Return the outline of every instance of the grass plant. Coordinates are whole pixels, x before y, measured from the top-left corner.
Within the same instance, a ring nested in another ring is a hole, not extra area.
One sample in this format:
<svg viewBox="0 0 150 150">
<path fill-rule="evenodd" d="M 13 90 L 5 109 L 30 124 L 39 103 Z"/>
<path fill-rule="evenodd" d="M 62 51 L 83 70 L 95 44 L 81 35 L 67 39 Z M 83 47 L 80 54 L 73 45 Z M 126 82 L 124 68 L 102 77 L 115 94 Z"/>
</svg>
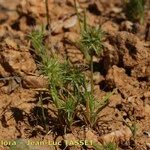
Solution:
<svg viewBox="0 0 150 150">
<path fill-rule="evenodd" d="M 74 118 L 79 111 L 78 109 L 81 105 L 87 109 L 82 109 L 82 113 L 81 113 L 84 117 L 84 121 L 91 127 L 93 127 L 96 123 L 98 119 L 98 116 L 101 110 L 108 104 L 108 100 L 110 96 L 106 96 L 104 100 L 100 103 L 94 98 L 93 93 L 92 91 L 88 91 L 86 86 L 87 82 L 84 75 L 80 69 L 76 67 L 73 66 L 69 61 L 65 60 L 62 63 L 56 54 L 51 53 L 51 56 L 48 56 L 46 52 L 46 48 L 43 43 L 44 31 L 42 28 L 41 31 L 34 31 L 30 34 L 30 38 L 32 43 L 32 45 L 36 51 L 36 53 L 40 58 L 40 60 L 38 64 L 42 74 L 43 74 L 48 77 L 49 87 L 49 91 L 52 98 L 54 104 L 58 111 L 58 117 L 61 124 L 65 124 L 69 127 L 73 124 L 74 120 Z M 97 54 L 98 52 L 98 47 L 94 50 Z M 89 49 L 93 54 L 92 49 Z M 90 53 L 88 52 L 89 56 L 91 57 Z"/>
<path fill-rule="evenodd" d="M 102 41 L 104 34 L 100 27 L 94 27 L 87 24 L 86 13 L 84 10 L 84 17 L 83 22 L 79 23 L 81 24 L 81 35 L 80 39 L 77 43 L 79 46 L 81 51 L 84 55 L 87 61 L 90 65 L 91 75 L 91 90 L 92 94 L 94 90 L 93 75 L 93 56 L 96 55 L 100 55 L 101 51 L 102 53 L 102 48 L 103 44 Z"/>
<path fill-rule="evenodd" d="M 117 150 L 117 144 L 113 143 L 107 143 L 103 145 L 97 144 L 98 143 L 93 143 L 93 146 L 94 150 Z"/>
<path fill-rule="evenodd" d="M 75 115 L 77 106 L 79 102 L 81 99 L 81 92 L 82 90 L 85 86 L 85 78 L 84 76 L 79 69 L 72 66 L 68 61 L 64 60 L 64 62 L 60 62 L 60 60 L 57 55 L 53 54 L 49 57 L 46 52 L 46 48 L 43 44 L 43 38 L 44 34 L 43 29 L 40 31 L 34 31 L 30 34 L 30 38 L 33 46 L 36 51 L 36 53 L 40 58 L 41 59 L 39 62 L 39 67 L 42 73 L 47 76 L 49 84 L 49 89 L 53 102 L 56 107 L 58 111 L 58 117 L 61 124 L 66 124 L 70 127 L 74 120 Z"/>
<path fill-rule="evenodd" d="M 9 148 L 11 150 L 33 150 L 31 148 L 27 143 L 27 142 L 21 139 L 15 139 L 17 140 L 12 140 L 12 143 Z M 14 143 L 14 144 L 13 145 L 13 143 Z"/>
<path fill-rule="evenodd" d="M 104 33 L 99 26 L 91 26 L 87 23 L 86 12 L 85 10 L 82 18 L 80 14 L 79 14 L 76 2 L 76 0 L 74 0 L 74 4 L 80 27 L 80 40 L 76 42 L 81 52 L 83 53 L 86 60 L 90 67 L 90 76 L 91 92 L 86 91 L 84 95 L 84 99 L 86 99 L 86 108 L 85 113 L 84 111 L 86 121 L 90 124 L 90 125 L 92 128 L 97 121 L 97 117 L 102 108 L 108 104 L 108 99 L 100 104 L 98 102 L 94 97 L 94 89 L 93 72 L 94 72 L 93 67 L 93 56 L 96 55 L 100 55 L 102 51 L 103 45 L 103 41 Z"/>
<path fill-rule="evenodd" d="M 132 21 L 140 21 L 141 24 L 145 23 L 144 22 L 144 16 L 145 8 L 146 0 L 126 0 L 125 8 L 125 12 L 128 19 Z"/>
<path fill-rule="evenodd" d="M 92 93 L 88 91 L 87 90 L 84 94 L 84 98 L 86 105 L 85 104 L 86 108 L 87 109 L 83 110 L 82 111 L 84 115 L 85 121 L 87 124 L 88 125 L 93 128 L 94 128 L 98 121 L 100 112 L 109 104 L 109 99 L 113 94 L 113 92 L 108 93 L 101 101 L 99 101 L 96 99 L 94 97 Z M 90 106 L 87 106 L 88 105 Z"/>
<path fill-rule="evenodd" d="M 91 91 L 88 91 L 86 86 L 87 82 L 85 76 L 79 68 L 72 65 L 69 61 L 65 60 L 62 63 L 58 57 L 59 56 L 51 52 L 49 57 L 47 53 L 45 44 L 43 44 L 44 33 L 45 33 L 43 28 L 37 31 L 33 31 L 29 36 L 31 40 L 33 48 L 35 49 L 35 53 L 39 56 L 40 60 L 38 62 L 39 69 L 41 70 L 41 73 L 47 76 L 49 85 L 49 92 L 53 102 L 58 112 L 58 119 L 62 125 L 66 125 L 70 128 L 74 121 L 76 114 L 80 112 L 80 115 L 83 115 L 84 121 L 88 126 L 93 127 L 96 123 L 98 121 L 98 117 L 101 110 L 108 105 L 109 101 L 108 100 L 112 93 L 109 94 L 100 102 L 94 98 L 94 94 L 93 71 L 93 56 L 101 54 L 102 48 L 102 43 L 103 33 L 100 28 L 96 27 L 92 27 L 87 24 L 86 18 L 86 14 L 84 12 L 84 20 L 81 24 L 81 38 L 78 42 L 79 46 L 87 61 L 90 65 L 91 73 L 91 80 L 90 78 L 91 86 Z"/>
</svg>

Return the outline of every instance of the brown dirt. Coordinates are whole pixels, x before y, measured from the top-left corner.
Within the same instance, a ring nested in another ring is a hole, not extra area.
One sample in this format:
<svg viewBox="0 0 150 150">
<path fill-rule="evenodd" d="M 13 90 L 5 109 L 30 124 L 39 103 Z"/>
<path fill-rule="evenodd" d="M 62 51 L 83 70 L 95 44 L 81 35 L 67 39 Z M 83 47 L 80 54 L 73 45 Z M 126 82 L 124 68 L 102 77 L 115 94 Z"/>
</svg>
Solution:
<svg viewBox="0 0 150 150">
<path fill-rule="evenodd" d="M 47 82 L 46 78 L 42 76 L 38 70 L 37 64 L 35 60 L 34 52 L 30 48 L 30 44 L 27 35 L 35 28 L 39 29 L 42 24 L 46 25 L 45 5 L 43 0 L 1 0 L 0 3 L 0 116 L 1 120 L 0 127 L 0 140 L 6 140 L 20 138 L 20 139 L 41 140 L 50 140 L 61 141 L 64 139 L 81 140 L 85 139 L 92 140 L 99 143 L 107 138 L 108 142 L 112 132 L 123 130 L 127 127 L 131 126 L 135 123 L 137 127 L 137 131 L 134 139 L 129 135 L 124 136 L 122 132 L 120 141 L 115 141 L 119 146 L 118 150 L 146 150 L 150 149 L 150 137 L 144 133 L 150 132 L 150 44 L 150 10 L 148 7 L 145 13 L 145 21 L 143 25 L 137 23 L 133 23 L 127 20 L 122 10 L 123 6 L 120 0 L 112 0 L 108 1 L 102 0 L 78 0 L 82 12 L 83 8 L 87 8 L 87 14 L 90 25 L 100 24 L 102 28 L 106 33 L 106 37 L 104 43 L 104 49 L 100 57 L 95 58 L 95 97 L 101 100 L 104 95 L 116 88 L 117 90 L 110 99 L 110 104 L 101 111 L 99 124 L 97 128 L 93 130 L 82 127 L 81 125 L 72 127 L 72 133 L 63 134 L 53 111 L 55 109 L 49 99 L 47 91 Z M 81 52 L 69 41 L 75 41 L 79 36 L 79 28 L 75 13 L 73 0 L 49 0 L 49 7 L 51 19 L 52 35 L 50 39 L 53 46 L 62 59 L 65 57 L 70 59 L 71 62 L 82 66 L 85 61 Z M 45 97 L 44 107 L 47 120 L 50 131 L 48 135 L 44 129 L 40 104 L 39 106 L 38 99 L 41 94 Z M 49 150 L 58 149 L 63 149 L 63 146 L 53 146 L 49 148 L 45 144 L 42 148 L 38 147 L 37 149 L 45 149 Z M 81 149 L 81 147 L 69 146 L 68 150 L 77 149 Z M 0 144 L 0 150 L 9 148 Z M 87 145 L 88 150 L 93 148 Z"/>
</svg>

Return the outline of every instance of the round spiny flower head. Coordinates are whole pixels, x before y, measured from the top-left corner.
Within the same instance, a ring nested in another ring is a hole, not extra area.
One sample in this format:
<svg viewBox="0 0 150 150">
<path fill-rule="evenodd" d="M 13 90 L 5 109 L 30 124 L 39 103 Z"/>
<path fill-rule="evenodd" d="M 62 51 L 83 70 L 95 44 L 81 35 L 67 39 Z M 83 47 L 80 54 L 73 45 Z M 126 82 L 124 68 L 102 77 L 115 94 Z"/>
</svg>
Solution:
<svg viewBox="0 0 150 150">
<path fill-rule="evenodd" d="M 79 44 L 81 48 L 81 50 L 85 56 L 85 57 L 88 61 L 91 55 L 92 56 L 96 54 L 97 55 L 99 55 L 101 53 L 102 47 L 102 39 L 104 34 L 100 28 L 98 27 L 87 26 L 86 30 L 83 30 L 81 33 L 81 38 L 79 42 Z"/>
</svg>

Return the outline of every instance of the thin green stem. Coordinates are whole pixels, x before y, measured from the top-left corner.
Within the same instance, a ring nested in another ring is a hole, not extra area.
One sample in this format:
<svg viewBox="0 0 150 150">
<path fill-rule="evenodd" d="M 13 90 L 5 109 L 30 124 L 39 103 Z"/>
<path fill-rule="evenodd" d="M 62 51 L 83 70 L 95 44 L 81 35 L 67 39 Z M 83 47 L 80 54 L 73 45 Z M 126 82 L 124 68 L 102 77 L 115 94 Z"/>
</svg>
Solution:
<svg viewBox="0 0 150 150">
<path fill-rule="evenodd" d="M 93 77 L 93 55 L 91 55 L 90 58 L 90 63 L 91 75 L 90 76 L 91 80 L 90 78 L 91 86 L 91 92 L 92 96 L 94 92 L 94 88 Z M 86 115 L 88 122 L 89 120 L 90 126 L 92 126 L 91 123 L 91 113 L 90 106 L 89 97 L 87 97 L 86 100 Z"/>
<path fill-rule="evenodd" d="M 89 101 L 89 97 L 86 97 L 86 114 L 85 112 L 86 119 L 88 122 L 86 123 L 90 123 L 90 110 Z"/>
<path fill-rule="evenodd" d="M 51 34 L 52 30 L 51 25 L 51 18 L 49 14 L 49 9 L 48 0 L 45 0 L 46 16 L 47 20 L 47 29 L 49 30 L 48 34 L 49 33 L 48 37 L 49 45 L 51 46 L 50 49 L 51 56 L 54 56 L 53 52 L 54 50 L 51 39 Z"/>
<path fill-rule="evenodd" d="M 74 0 L 74 3 L 75 9 L 79 23 L 80 29 L 82 28 L 81 25 L 81 21 L 80 16 L 78 11 L 77 4 L 76 0 Z"/>
<path fill-rule="evenodd" d="M 93 96 L 94 92 L 94 88 L 93 75 L 93 55 L 91 55 L 90 64 L 91 74 L 90 78 L 92 79 L 90 79 L 91 83 L 91 92 Z"/>
<path fill-rule="evenodd" d="M 86 8 L 84 11 L 84 31 L 88 32 L 87 31 L 87 23 L 86 12 Z"/>
<path fill-rule="evenodd" d="M 47 24 L 48 30 L 50 27 L 50 18 L 49 11 L 48 0 L 45 0 L 45 4 L 46 12 Z"/>
<path fill-rule="evenodd" d="M 41 95 L 39 98 L 40 105 L 42 110 L 42 115 L 44 122 L 44 126 L 47 133 L 48 133 L 49 130 L 46 122 L 46 118 L 44 110 L 42 97 Z"/>
</svg>

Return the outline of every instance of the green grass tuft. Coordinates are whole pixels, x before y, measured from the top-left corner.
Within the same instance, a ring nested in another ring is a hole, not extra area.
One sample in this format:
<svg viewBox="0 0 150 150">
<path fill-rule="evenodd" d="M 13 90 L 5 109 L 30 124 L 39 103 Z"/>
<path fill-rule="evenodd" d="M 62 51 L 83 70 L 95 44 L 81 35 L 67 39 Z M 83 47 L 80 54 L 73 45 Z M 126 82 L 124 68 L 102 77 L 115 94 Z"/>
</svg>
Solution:
<svg viewBox="0 0 150 150">
<path fill-rule="evenodd" d="M 109 143 L 102 145 L 95 143 L 93 143 L 93 146 L 94 150 L 117 150 L 117 144 L 113 143 Z"/>
<path fill-rule="evenodd" d="M 132 21 L 140 21 L 141 24 L 145 23 L 144 22 L 144 18 L 145 6 L 146 0 L 130 0 L 126 2 L 125 11 L 127 18 Z"/>
<path fill-rule="evenodd" d="M 88 25 L 86 17 L 86 12 L 84 12 L 84 17 L 83 22 L 80 22 L 81 26 L 80 40 L 77 42 L 79 46 L 81 51 L 84 55 L 87 61 L 90 62 L 91 56 L 96 55 L 100 55 L 100 54 L 102 51 L 103 43 L 102 41 L 104 36 L 104 32 L 102 30 L 99 26 L 92 26 Z"/>
<path fill-rule="evenodd" d="M 101 104 L 95 99 L 92 91 L 88 92 L 86 87 L 87 83 L 85 76 L 82 71 L 82 70 L 77 67 L 73 66 L 69 61 L 65 60 L 61 62 L 57 54 L 52 53 L 49 57 L 46 51 L 46 47 L 43 43 L 44 35 L 44 31 L 43 29 L 38 31 L 33 31 L 30 35 L 31 42 L 36 54 L 40 57 L 40 61 L 38 63 L 41 73 L 47 76 L 49 87 L 49 93 L 53 102 L 53 103 L 57 109 L 57 113 L 58 121 L 59 119 L 61 126 L 66 125 L 70 128 L 75 121 L 75 116 L 78 114 L 83 116 L 85 124 L 86 122 L 91 128 L 95 125 L 98 120 L 99 114 L 102 109 L 107 106 L 107 105 L 109 101 L 108 100 L 110 96 L 106 96 L 104 100 Z M 85 49 L 88 48 L 87 51 L 90 57 L 93 58 L 94 53 L 99 54 L 102 46 L 100 42 L 99 44 L 99 39 L 102 36 L 100 30 L 96 28 L 92 28 L 88 29 L 86 26 L 87 30 L 84 34 L 81 41 Z M 93 68 L 93 59 L 92 58 L 91 60 L 91 67 Z M 92 86 L 93 88 L 93 77 L 91 81 Z M 86 43 L 90 46 L 85 48 Z M 91 71 L 91 75 L 93 75 L 93 70 L 92 68 Z M 90 38 L 91 42 L 87 39 Z M 80 112 L 80 108 L 83 108 Z M 89 37 L 86 36 L 88 35 Z M 43 116 L 44 118 L 44 113 Z"/>
<path fill-rule="evenodd" d="M 45 46 L 43 44 L 43 36 L 44 38 L 43 30 L 39 31 L 33 31 L 30 36 L 31 41 L 36 53 L 41 59 L 39 63 L 39 68 L 44 75 L 47 76 L 49 84 L 49 91 L 52 98 L 53 102 L 56 107 L 58 111 L 58 117 L 60 121 L 61 125 L 66 124 L 69 126 L 73 123 L 76 111 L 76 108 L 79 102 L 82 98 L 81 90 L 85 88 L 86 81 L 84 76 L 80 70 L 72 65 L 66 60 L 63 61 L 65 62 L 60 62 L 60 60 L 56 54 L 53 54 L 50 56 L 47 55 Z"/>
</svg>

